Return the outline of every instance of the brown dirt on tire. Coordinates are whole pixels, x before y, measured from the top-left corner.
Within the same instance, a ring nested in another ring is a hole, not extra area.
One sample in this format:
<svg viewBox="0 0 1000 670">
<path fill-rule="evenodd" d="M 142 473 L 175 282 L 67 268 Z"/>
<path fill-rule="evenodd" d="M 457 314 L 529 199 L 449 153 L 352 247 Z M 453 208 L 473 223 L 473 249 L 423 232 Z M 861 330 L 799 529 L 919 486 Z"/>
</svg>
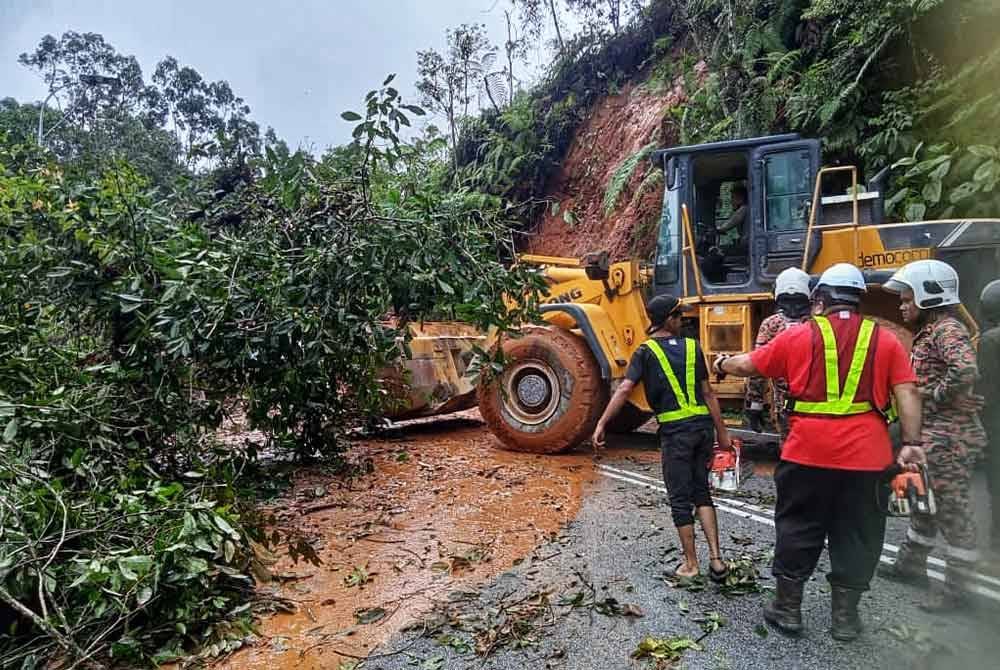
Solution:
<svg viewBox="0 0 1000 670">
<path fill-rule="evenodd" d="M 607 386 L 601 377 L 598 365 L 584 340 L 562 329 L 551 327 L 532 327 L 524 330 L 523 337 L 505 340 L 502 345 L 504 353 L 511 361 L 535 358 L 556 362 L 574 378 L 565 411 L 552 425 L 539 432 L 527 432 L 519 429 L 508 421 L 503 406 L 500 379 L 480 385 L 477 393 L 480 413 L 492 432 L 508 450 L 543 454 L 551 454 L 565 451 L 589 437 L 607 402 Z"/>
</svg>

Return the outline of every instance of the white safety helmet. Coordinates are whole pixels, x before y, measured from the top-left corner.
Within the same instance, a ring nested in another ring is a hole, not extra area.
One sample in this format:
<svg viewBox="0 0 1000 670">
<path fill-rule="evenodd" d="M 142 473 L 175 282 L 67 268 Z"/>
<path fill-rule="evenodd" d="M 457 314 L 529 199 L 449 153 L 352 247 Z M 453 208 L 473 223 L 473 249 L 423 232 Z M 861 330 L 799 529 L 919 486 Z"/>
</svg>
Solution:
<svg viewBox="0 0 1000 670">
<path fill-rule="evenodd" d="M 900 269 L 883 285 L 886 290 L 897 294 L 907 288 L 913 292 L 915 305 L 921 310 L 951 305 L 960 304 L 958 273 L 949 264 L 938 260 L 928 259 L 911 262 Z"/>
<path fill-rule="evenodd" d="M 796 267 L 792 267 L 784 270 L 776 277 L 774 285 L 774 296 L 776 299 L 784 295 L 792 295 L 799 294 L 808 297 L 810 296 L 810 289 L 809 284 L 810 278 L 807 273 Z"/>
<path fill-rule="evenodd" d="M 866 281 L 861 271 L 855 266 L 849 263 L 837 263 L 822 273 L 812 293 L 814 294 L 824 288 L 833 300 L 857 305 L 860 301 L 860 294 L 867 292 Z"/>
</svg>

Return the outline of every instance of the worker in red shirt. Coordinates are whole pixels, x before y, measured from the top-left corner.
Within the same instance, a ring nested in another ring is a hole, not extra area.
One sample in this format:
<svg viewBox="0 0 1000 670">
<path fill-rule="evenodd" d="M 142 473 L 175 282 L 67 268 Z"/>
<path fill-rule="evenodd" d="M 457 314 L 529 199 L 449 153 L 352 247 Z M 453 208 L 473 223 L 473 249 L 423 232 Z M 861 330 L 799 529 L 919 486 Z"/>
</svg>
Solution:
<svg viewBox="0 0 1000 670">
<path fill-rule="evenodd" d="M 790 429 L 775 474 L 777 497 L 775 514 L 776 542 L 773 569 L 777 588 L 775 600 L 765 608 L 764 618 L 784 632 L 796 634 L 802 631 L 801 605 L 804 583 L 809 579 L 828 540 L 831 565 L 832 637 L 846 642 L 857 638 L 862 628 L 857 608 L 862 592 L 867 590 L 880 558 L 884 538 L 886 509 L 879 503 L 884 471 L 893 464 L 894 456 L 886 420 L 894 398 L 901 425 L 904 446 L 895 459 L 908 470 L 925 459 L 920 445 L 921 401 L 907 353 L 893 333 L 859 314 L 860 301 L 867 288 L 862 273 L 854 266 L 842 262 L 824 272 L 812 293 L 813 317 L 803 325 L 784 332 L 767 345 L 749 354 L 718 357 L 714 363 L 716 373 L 786 379 L 789 384 Z"/>
</svg>

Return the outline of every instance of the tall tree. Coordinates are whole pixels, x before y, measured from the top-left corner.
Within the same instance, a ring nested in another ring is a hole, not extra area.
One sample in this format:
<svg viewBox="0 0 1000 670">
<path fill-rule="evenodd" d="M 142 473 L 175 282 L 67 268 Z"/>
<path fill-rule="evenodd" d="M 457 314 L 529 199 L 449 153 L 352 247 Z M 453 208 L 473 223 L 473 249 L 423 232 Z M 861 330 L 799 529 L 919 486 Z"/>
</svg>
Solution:
<svg viewBox="0 0 1000 670">
<path fill-rule="evenodd" d="M 433 49 L 418 52 L 418 76 L 417 89 L 424 105 L 446 116 L 453 151 L 458 145 L 458 126 L 461 119 L 469 115 L 471 105 L 476 101 L 486 82 L 485 75 L 496 56 L 497 48 L 489 43 L 484 24 L 464 24 L 447 32 L 447 48 L 444 55 Z"/>
<path fill-rule="evenodd" d="M 566 51 L 555 0 L 511 0 L 511 4 L 518 10 L 522 26 L 526 33 L 534 38 L 538 38 L 542 35 L 546 14 L 550 17 L 555 31 L 559 53 Z"/>
<path fill-rule="evenodd" d="M 48 89 L 43 111 L 44 144 L 63 160 L 88 171 L 111 158 L 125 158 L 158 183 L 165 183 L 186 169 L 200 168 L 223 169 L 245 174 L 246 156 L 260 151 L 260 129 L 249 117 L 250 109 L 225 81 L 206 81 L 195 69 L 181 65 L 168 55 L 156 68 L 151 82 L 146 82 L 136 57 L 121 54 L 99 34 L 69 31 L 58 38 L 46 34 L 33 52 L 21 54 L 18 62 L 38 73 Z M 23 121 L 29 106 L 22 105 L 15 116 Z M 8 104 L 7 116 L 14 119 L 14 108 Z"/>
<path fill-rule="evenodd" d="M 457 155 L 454 150 L 457 146 L 457 112 L 461 82 L 454 64 L 446 59 L 434 49 L 417 52 L 417 72 L 419 78 L 416 87 L 421 97 L 421 103 L 433 111 L 444 115 L 447 121 L 453 158 L 457 161 Z M 457 162 L 454 165 L 457 171 Z"/>
</svg>

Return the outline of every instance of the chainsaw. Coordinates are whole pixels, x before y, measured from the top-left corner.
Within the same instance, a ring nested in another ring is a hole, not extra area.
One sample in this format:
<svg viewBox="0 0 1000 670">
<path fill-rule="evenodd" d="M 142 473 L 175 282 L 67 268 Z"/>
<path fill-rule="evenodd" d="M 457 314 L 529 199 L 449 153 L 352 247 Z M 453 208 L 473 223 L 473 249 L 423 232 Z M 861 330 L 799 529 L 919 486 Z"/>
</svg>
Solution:
<svg viewBox="0 0 1000 670">
<path fill-rule="evenodd" d="M 742 483 L 752 474 L 752 464 L 748 461 L 743 461 L 741 457 L 742 441 L 737 438 L 732 438 L 730 447 L 723 447 L 717 444 L 714 446 L 712 460 L 710 465 L 709 482 L 714 489 L 722 491 L 737 491 Z"/>
<path fill-rule="evenodd" d="M 928 470 L 926 465 L 920 464 L 916 472 L 904 471 L 898 464 L 887 469 L 886 476 L 890 478 L 889 485 L 888 513 L 892 516 L 907 516 L 913 512 L 930 515 L 936 514 L 936 505 Z"/>
</svg>

